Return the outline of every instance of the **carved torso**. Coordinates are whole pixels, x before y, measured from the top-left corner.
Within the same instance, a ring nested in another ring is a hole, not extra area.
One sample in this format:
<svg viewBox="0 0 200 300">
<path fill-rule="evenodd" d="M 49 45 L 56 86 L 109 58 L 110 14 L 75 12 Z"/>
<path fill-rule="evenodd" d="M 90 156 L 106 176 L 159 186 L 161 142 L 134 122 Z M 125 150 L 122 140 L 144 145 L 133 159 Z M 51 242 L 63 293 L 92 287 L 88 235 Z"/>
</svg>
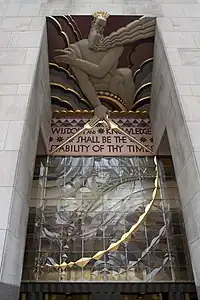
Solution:
<svg viewBox="0 0 200 300">
<path fill-rule="evenodd" d="M 88 41 L 87 39 L 83 39 L 74 44 L 73 45 L 73 49 L 77 52 L 77 56 L 80 56 L 81 59 L 85 60 L 94 64 L 99 65 L 100 62 L 104 57 L 107 53 L 108 51 L 103 51 L 105 52 L 99 51 L 101 52 L 96 52 L 88 48 Z M 109 83 L 113 75 L 117 74 L 116 73 L 117 68 L 118 64 L 118 60 L 117 59 L 115 64 L 110 70 L 105 77 L 100 79 L 93 76 L 89 76 L 90 80 L 95 86 L 97 90 L 107 90 L 108 88 Z M 109 51 L 112 51 L 111 48 Z"/>
</svg>

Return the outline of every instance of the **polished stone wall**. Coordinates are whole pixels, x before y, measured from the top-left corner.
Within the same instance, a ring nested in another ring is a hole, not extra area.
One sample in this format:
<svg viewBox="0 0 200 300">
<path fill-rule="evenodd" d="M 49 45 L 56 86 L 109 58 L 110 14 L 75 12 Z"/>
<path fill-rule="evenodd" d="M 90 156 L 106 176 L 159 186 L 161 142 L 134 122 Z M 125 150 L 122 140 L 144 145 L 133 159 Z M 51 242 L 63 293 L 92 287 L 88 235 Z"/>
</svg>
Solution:
<svg viewBox="0 0 200 300">
<path fill-rule="evenodd" d="M 28 208 L 27 202 L 29 189 L 32 179 L 33 168 L 39 130 L 45 143 L 47 138 L 51 112 L 50 108 L 47 63 L 45 16 L 52 15 L 75 14 L 89 14 L 94 11 L 104 9 L 113 14 L 142 14 L 158 17 L 157 22 L 155 54 L 154 79 L 152 97 L 151 117 L 156 148 L 158 148 L 164 132 L 167 131 L 170 146 L 174 162 L 185 219 L 186 227 L 197 288 L 200 284 L 200 266 L 198 262 L 198 258 L 200 251 L 200 226 L 198 221 L 200 213 L 199 196 L 200 140 L 198 136 L 200 125 L 199 109 L 200 105 L 200 6 L 199 0 L 104 0 L 100 2 L 95 0 L 68 0 L 64 1 L 58 0 L 49 1 L 45 0 L 0 0 L 0 7 L 0 167 L 0 192 L 2 204 L 0 215 L 0 278 L 1 300 L 7 299 L 12 300 L 16 299 L 17 288 L 20 284 Z M 10 293 L 4 291 L 6 285 L 6 291 L 10 288 Z"/>
<path fill-rule="evenodd" d="M 200 24 L 200 14 L 194 10 L 200 6 L 196 3 L 179 5 L 179 9 L 171 11 L 169 18 L 159 18 L 157 21 L 157 28 L 155 46 L 155 54 L 153 76 L 152 101 L 151 110 L 151 119 L 156 152 L 163 147 L 163 137 L 167 135 L 175 169 L 182 207 L 194 274 L 198 293 L 200 282 L 200 268 L 197 262 L 200 251 L 200 235 L 199 218 L 200 212 L 199 195 L 200 185 L 199 170 L 200 164 L 199 139 L 198 134 L 200 127 L 200 118 L 198 113 L 200 106 L 200 53 L 199 42 L 200 34 L 198 24 Z"/>
</svg>

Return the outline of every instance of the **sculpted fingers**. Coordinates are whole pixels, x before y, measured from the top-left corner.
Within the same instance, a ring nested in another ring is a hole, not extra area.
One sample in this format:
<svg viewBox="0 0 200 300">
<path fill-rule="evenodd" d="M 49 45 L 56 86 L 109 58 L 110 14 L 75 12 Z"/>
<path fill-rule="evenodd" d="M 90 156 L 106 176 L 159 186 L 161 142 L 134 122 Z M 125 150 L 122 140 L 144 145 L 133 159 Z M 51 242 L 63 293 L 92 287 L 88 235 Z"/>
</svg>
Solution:
<svg viewBox="0 0 200 300">
<path fill-rule="evenodd" d="M 54 52 L 59 53 L 65 55 L 75 55 L 75 51 L 71 48 L 67 48 L 65 49 L 58 49 L 54 50 Z"/>
<path fill-rule="evenodd" d="M 58 62 L 66 62 L 67 57 L 65 56 L 67 55 L 58 55 L 60 56 L 56 56 L 54 59 Z"/>
<path fill-rule="evenodd" d="M 89 125 L 92 127 L 93 127 L 99 122 L 100 118 L 96 116 L 95 116 L 89 121 Z"/>
<path fill-rule="evenodd" d="M 64 54 L 66 54 L 66 49 L 56 49 L 58 50 L 54 50 L 54 52 Z"/>
<path fill-rule="evenodd" d="M 66 52 L 70 54 L 75 53 L 75 51 L 71 48 L 66 48 L 66 50 L 65 48 Z"/>
<path fill-rule="evenodd" d="M 96 106 L 94 110 L 94 115 L 102 119 L 105 119 L 109 112 L 108 108 L 101 104 L 101 105 Z"/>
<path fill-rule="evenodd" d="M 55 58 L 56 61 L 58 62 L 70 64 L 71 63 L 76 59 L 76 53 L 73 49 L 69 48 L 65 48 L 67 49 L 59 49 L 54 51 L 57 52 L 61 54 L 62 55 L 57 55 Z"/>
</svg>

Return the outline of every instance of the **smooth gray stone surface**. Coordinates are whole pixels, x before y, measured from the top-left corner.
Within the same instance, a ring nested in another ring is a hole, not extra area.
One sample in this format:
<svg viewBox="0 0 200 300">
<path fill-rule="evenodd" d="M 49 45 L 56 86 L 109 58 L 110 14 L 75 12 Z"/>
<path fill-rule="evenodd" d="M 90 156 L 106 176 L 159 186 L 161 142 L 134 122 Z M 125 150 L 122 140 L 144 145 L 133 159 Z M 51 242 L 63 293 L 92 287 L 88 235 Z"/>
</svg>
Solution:
<svg viewBox="0 0 200 300">
<path fill-rule="evenodd" d="M 17 286 L 7 284 L 0 282 L 0 299 L 3 300 L 18 300 L 19 298 L 19 287 Z"/>
</svg>

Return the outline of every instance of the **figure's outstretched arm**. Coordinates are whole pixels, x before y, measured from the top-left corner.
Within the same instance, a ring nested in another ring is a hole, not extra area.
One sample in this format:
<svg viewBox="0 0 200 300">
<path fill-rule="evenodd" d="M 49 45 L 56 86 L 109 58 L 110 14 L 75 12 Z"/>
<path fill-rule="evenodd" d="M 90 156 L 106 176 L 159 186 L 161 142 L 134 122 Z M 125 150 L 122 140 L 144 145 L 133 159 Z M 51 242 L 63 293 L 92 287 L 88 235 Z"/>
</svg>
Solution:
<svg viewBox="0 0 200 300">
<path fill-rule="evenodd" d="M 102 78 L 109 72 L 119 59 L 123 52 L 123 47 L 117 47 L 117 48 L 110 50 L 106 53 L 105 54 L 104 58 L 100 61 L 99 65 L 98 65 L 82 59 L 78 59 L 78 57 L 76 60 L 72 61 L 72 65 L 77 68 L 81 70 L 91 76 L 93 76 L 97 78 Z"/>
<path fill-rule="evenodd" d="M 101 60 L 99 64 L 95 64 L 81 58 L 77 57 L 77 50 L 71 46 L 64 50 L 57 50 L 61 53 L 64 53 L 64 55 L 60 55 L 55 57 L 55 60 L 58 62 L 69 64 L 70 66 L 80 70 L 89 75 L 98 78 L 103 78 L 112 68 L 118 61 L 123 52 L 123 47 L 117 47 L 113 49 L 106 51 L 104 56 L 102 60 Z"/>
<path fill-rule="evenodd" d="M 79 84 L 82 91 L 93 107 L 94 108 L 101 105 L 101 103 L 91 82 L 87 74 L 79 69 L 72 65 L 71 67 L 74 74 Z M 76 55 L 76 59 L 81 59 L 81 53 L 79 48 L 72 44 L 71 46 L 70 44 L 71 49 L 72 49 L 75 51 Z"/>
<path fill-rule="evenodd" d="M 70 66 L 80 70 L 89 75 L 98 78 L 103 78 L 112 68 L 118 61 L 123 52 L 124 47 L 116 47 L 116 48 L 105 51 L 104 57 L 102 59 L 99 64 L 96 64 L 83 59 L 82 58 L 79 49 L 74 45 L 70 45 L 70 47 L 66 49 L 62 50 L 58 50 L 56 51 L 62 53 L 65 55 L 60 55 L 55 57 L 55 61 L 69 64 Z"/>
<path fill-rule="evenodd" d="M 108 109 L 103 105 L 101 103 L 98 97 L 95 89 L 91 82 L 87 73 L 76 67 L 72 64 L 73 61 L 79 59 L 81 60 L 81 53 L 77 46 L 76 45 L 72 45 L 70 46 L 73 51 L 71 53 L 74 57 L 73 59 L 69 57 L 68 58 L 68 54 L 62 55 L 57 57 L 59 61 L 64 62 L 70 63 L 72 70 L 77 80 L 82 91 L 94 109 L 94 112 L 95 116 L 102 118 L 106 117 L 108 113 Z M 66 50 L 62 50 L 62 52 L 66 53 Z"/>
<path fill-rule="evenodd" d="M 78 69 L 74 67 L 72 67 L 72 70 L 77 80 L 82 91 L 93 107 L 95 112 L 94 112 L 96 116 L 103 118 L 105 117 L 108 112 L 108 109 L 104 106 L 101 103 L 94 88 L 94 87 L 89 79 L 88 75 L 84 72 L 83 72 Z"/>
<path fill-rule="evenodd" d="M 89 76 L 75 67 L 72 67 L 72 70 L 82 90 L 84 94 L 90 102 L 91 104 L 94 108 L 99 105 L 101 104 L 99 99 L 93 86 L 88 77 Z"/>
</svg>

